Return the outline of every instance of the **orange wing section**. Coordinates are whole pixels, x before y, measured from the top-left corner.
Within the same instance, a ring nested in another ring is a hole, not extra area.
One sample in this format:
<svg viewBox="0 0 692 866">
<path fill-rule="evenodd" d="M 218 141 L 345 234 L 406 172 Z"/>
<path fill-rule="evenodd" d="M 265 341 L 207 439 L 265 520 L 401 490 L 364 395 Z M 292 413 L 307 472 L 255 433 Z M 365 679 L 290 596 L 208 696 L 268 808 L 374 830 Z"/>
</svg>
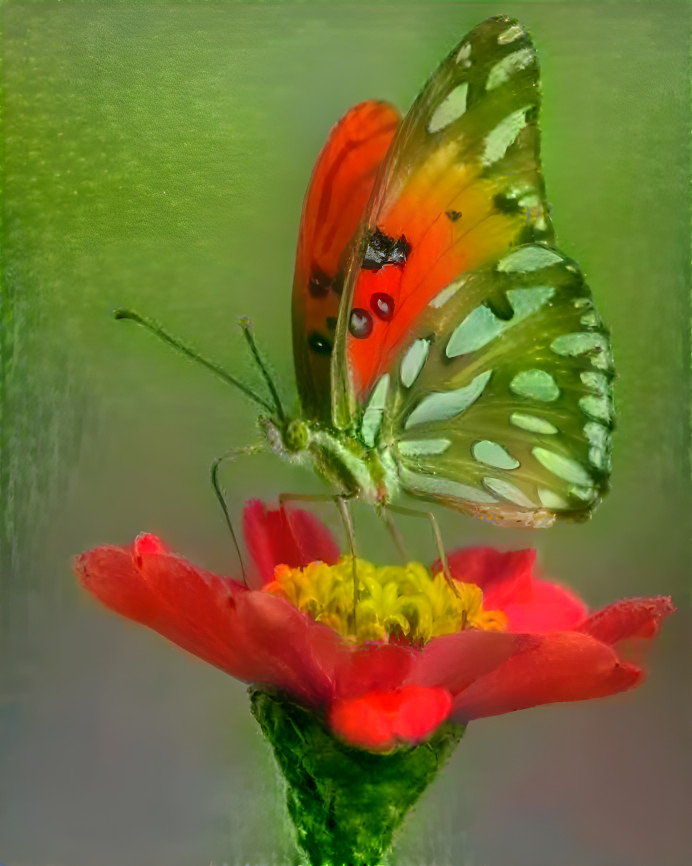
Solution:
<svg viewBox="0 0 692 866">
<path fill-rule="evenodd" d="M 333 128 L 316 162 L 304 202 L 299 235 L 292 298 L 293 341 L 296 378 L 303 411 L 307 417 L 330 420 L 330 360 L 343 283 L 343 275 L 340 269 L 343 256 L 361 221 L 373 188 L 377 171 L 389 147 L 400 120 L 398 109 L 386 103 L 367 100 L 350 109 Z"/>
<path fill-rule="evenodd" d="M 352 310 L 367 313 L 368 340 L 349 335 L 348 355 L 354 388 L 359 397 L 366 395 L 375 379 L 389 368 L 401 344 L 419 316 L 437 293 L 461 274 L 500 255 L 515 241 L 527 219 L 523 213 L 501 213 L 494 206 L 494 197 L 503 191 L 502 185 L 480 176 L 480 166 L 458 162 L 454 148 L 446 148 L 414 170 L 396 199 L 378 214 L 376 226 L 384 239 L 382 245 L 392 240 L 400 245 L 402 262 L 381 265 L 375 260 L 361 270 L 355 286 Z"/>
<path fill-rule="evenodd" d="M 335 377 L 333 409 L 337 425 L 346 424 L 403 347 L 425 308 L 448 285 L 476 267 L 497 260 L 517 244 L 554 241 L 539 160 L 538 114 L 540 103 L 539 71 L 535 49 L 528 33 L 514 19 L 499 17 L 484 21 L 454 48 L 428 81 L 398 129 L 380 173 L 344 283 L 344 307 L 337 326 L 337 353 L 343 353 L 348 376 Z M 498 291 L 482 301 L 500 316 L 512 314 L 508 300 Z"/>
</svg>

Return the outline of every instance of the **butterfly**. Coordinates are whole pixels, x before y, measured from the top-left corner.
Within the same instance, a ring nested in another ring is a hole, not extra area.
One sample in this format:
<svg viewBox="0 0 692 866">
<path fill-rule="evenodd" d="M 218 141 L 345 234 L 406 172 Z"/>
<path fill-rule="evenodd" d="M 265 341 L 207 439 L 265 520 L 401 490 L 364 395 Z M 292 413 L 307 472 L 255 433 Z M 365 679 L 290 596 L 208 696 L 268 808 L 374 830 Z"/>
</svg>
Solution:
<svg viewBox="0 0 692 866">
<path fill-rule="evenodd" d="M 340 495 L 366 500 L 381 510 L 403 493 L 503 525 L 544 528 L 559 518 L 586 519 L 607 490 L 610 468 L 613 362 L 609 337 L 577 263 L 557 249 L 539 158 L 539 68 L 530 34 L 513 18 L 493 17 L 480 24 L 457 45 L 431 77 L 404 118 L 388 103 L 368 100 L 353 107 L 335 125 L 317 159 L 303 205 L 292 294 L 294 363 L 301 410 L 296 418 L 286 414 L 248 328 L 245 333 L 271 393 L 269 400 L 254 397 L 265 409 L 260 423 L 272 448 L 284 456 L 307 458 Z"/>
</svg>

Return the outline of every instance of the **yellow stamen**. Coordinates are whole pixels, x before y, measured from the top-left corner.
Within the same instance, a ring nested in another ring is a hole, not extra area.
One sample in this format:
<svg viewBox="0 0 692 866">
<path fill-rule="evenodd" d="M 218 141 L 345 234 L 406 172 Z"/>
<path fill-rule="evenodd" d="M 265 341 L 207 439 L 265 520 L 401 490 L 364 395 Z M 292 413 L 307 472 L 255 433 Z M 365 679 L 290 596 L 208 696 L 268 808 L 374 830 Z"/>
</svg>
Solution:
<svg viewBox="0 0 692 866">
<path fill-rule="evenodd" d="M 334 566 L 315 561 L 304 568 L 294 568 L 284 565 L 276 566 L 273 581 L 264 587 L 264 591 L 283 598 L 316 620 L 333 628 L 344 637 L 352 638 L 356 641 L 402 639 L 420 646 L 434 637 L 455 633 L 464 629 L 505 630 L 506 618 L 502 611 L 484 611 L 482 590 L 476 585 L 455 580 L 457 594 L 451 589 L 442 573 L 434 575 L 420 563 L 412 562 L 404 566 L 376 566 L 364 560 L 357 559 L 358 594 L 354 632 L 354 597 L 352 558 L 343 556 Z"/>
</svg>

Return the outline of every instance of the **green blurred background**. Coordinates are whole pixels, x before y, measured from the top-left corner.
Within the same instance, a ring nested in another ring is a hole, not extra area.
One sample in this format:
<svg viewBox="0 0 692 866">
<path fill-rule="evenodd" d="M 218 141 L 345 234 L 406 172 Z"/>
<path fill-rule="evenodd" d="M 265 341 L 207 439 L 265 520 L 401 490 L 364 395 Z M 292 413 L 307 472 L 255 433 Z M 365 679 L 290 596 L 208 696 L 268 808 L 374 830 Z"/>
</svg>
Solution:
<svg viewBox="0 0 692 866">
<path fill-rule="evenodd" d="M 424 799 L 398 842 L 397 863 L 448 866 L 683 866 L 692 850 L 689 715 L 690 635 L 687 598 L 690 551 L 688 431 L 689 407 L 689 4 L 465 3 L 7 3 L 3 6 L 4 206 L 1 366 L 0 689 L 0 861 L 7 866 L 174 866 L 288 863 L 292 852 L 271 761 L 250 717 L 244 687 L 97 607 L 81 593 L 71 572 L 70 556 L 97 543 L 129 543 L 140 530 L 156 531 L 186 557 L 223 573 L 237 573 L 236 561 L 207 477 L 210 461 L 229 447 L 257 441 L 255 412 L 242 397 L 129 324 L 112 321 L 112 309 L 128 305 L 155 317 L 232 370 L 249 373 L 236 318 L 248 314 L 290 401 L 295 400 L 290 343 L 290 290 L 299 213 L 312 164 L 330 127 L 350 104 L 374 96 L 407 107 L 437 63 L 463 34 L 491 14 L 516 14 L 535 36 L 543 72 L 543 164 L 561 248 L 580 261 L 612 333 L 618 370 L 613 490 L 589 524 L 529 534 L 502 530 L 453 514 L 440 514 L 447 546 L 483 542 L 509 547 L 537 546 L 544 572 L 569 582 L 595 607 L 623 595 L 671 593 L 680 608 L 650 655 L 651 678 L 639 691 L 603 702 L 546 708 L 474 723 L 449 767 Z M 224 474 L 232 512 L 239 515 L 244 498 L 322 490 L 317 478 L 270 455 L 240 462 Z M 389 543 L 366 508 L 357 517 L 361 550 L 375 559 L 392 556 Z M 426 532 L 412 525 L 416 555 L 425 561 L 435 556 Z M 317 510 L 338 533 L 336 516 Z"/>
</svg>

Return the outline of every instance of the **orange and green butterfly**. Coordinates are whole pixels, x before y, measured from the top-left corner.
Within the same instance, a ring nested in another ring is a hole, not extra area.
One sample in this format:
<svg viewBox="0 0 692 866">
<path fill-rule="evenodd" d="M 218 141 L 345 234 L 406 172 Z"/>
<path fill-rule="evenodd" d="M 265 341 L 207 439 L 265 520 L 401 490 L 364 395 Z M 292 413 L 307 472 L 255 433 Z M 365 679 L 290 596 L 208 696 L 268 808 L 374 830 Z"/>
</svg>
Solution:
<svg viewBox="0 0 692 866">
<path fill-rule="evenodd" d="M 383 513 L 402 493 L 510 526 L 546 527 L 559 518 L 586 519 L 607 490 L 610 465 L 613 366 L 610 342 L 578 264 L 557 249 L 539 161 L 539 72 L 535 48 L 527 32 L 514 18 L 489 18 L 464 38 L 440 65 L 403 119 L 393 105 L 369 100 L 353 107 L 333 128 L 313 170 L 302 213 L 292 297 L 294 359 L 300 409 L 294 416 L 286 412 L 246 323 L 243 330 L 268 388 L 265 397 L 211 362 L 200 359 L 262 407 L 260 424 L 270 448 L 284 456 L 308 458 L 339 497 L 366 500 Z M 199 357 L 153 323 L 127 310 L 117 316 L 134 318 L 189 355 Z"/>
</svg>

